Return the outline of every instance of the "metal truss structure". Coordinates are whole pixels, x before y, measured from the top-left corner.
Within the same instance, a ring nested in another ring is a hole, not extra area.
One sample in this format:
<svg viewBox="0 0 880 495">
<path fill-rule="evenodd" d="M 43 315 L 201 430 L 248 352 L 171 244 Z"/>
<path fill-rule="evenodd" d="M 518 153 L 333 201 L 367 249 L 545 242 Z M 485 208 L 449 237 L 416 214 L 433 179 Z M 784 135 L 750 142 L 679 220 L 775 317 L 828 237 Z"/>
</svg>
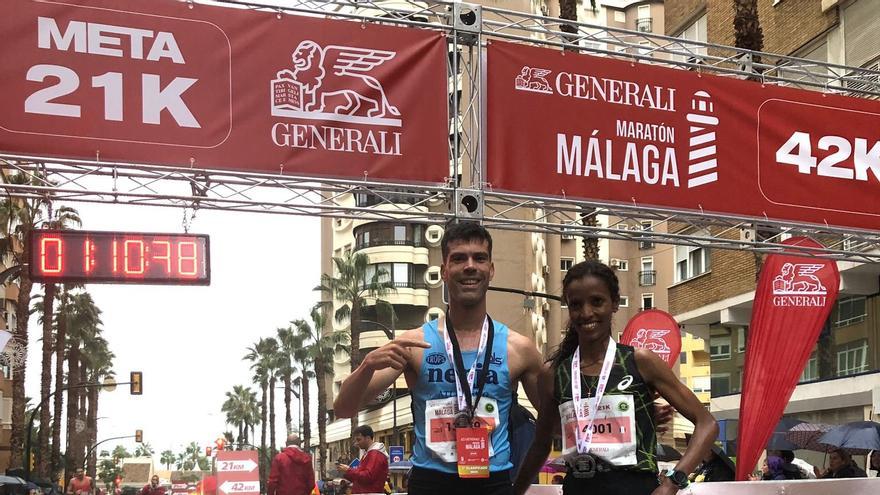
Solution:
<svg viewBox="0 0 880 495">
<path fill-rule="evenodd" d="M 388 183 L 365 177 L 361 180 L 306 177 L 283 173 L 273 174 L 203 168 L 173 167 L 91 160 L 64 160 L 40 156 L 0 155 L 2 168 L 31 175 L 26 184 L 0 183 L 7 195 L 114 204 L 135 205 L 431 223 L 442 223 L 455 218 L 477 219 L 490 228 L 765 252 L 780 251 L 784 237 L 804 234 L 821 240 L 826 247 L 805 252 L 819 257 L 860 262 L 880 262 L 880 232 L 867 231 L 686 211 L 652 208 L 637 204 L 615 204 L 497 192 L 483 178 L 481 64 L 483 46 L 493 38 L 550 47 L 573 49 L 587 53 L 699 72 L 866 98 L 880 98 L 880 72 L 640 32 L 576 23 L 534 14 L 447 1 L 381 0 L 289 0 L 282 7 L 244 1 L 223 0 L 199 3 L 275 11 L 279 16 L 293 14 L 446 31 L 450 54 L 447 71 L 450 93 L 450 175 L 446 183 L 433 185 Z M 612 220 L 601 227 L 588 219 L 605 214 Z M 641 230 L 644 220 L 652 220 L 654 230 Z"/>
</svg>

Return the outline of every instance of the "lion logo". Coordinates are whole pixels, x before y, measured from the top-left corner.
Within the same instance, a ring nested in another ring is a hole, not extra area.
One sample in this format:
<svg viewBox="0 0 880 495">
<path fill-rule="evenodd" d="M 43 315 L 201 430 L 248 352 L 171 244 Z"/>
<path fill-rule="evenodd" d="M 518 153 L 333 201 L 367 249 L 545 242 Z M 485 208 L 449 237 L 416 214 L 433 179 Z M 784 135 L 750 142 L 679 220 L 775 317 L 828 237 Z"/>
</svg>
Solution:
<svg viewBox="0 0 880 495">
<path fill-rule="evenodd" d="M 667 344 L 663 337 L 668 334 L 671 330 L 657 329 L 645 329 L 643 328 L 638 330 L 635 338 L 631 341 L 630 345 L 652 351 L 660 356 L 663 360 L 668 362 L 671 354 L 671 349 Z"/>
<path fill-rule="evenodd" d="M 773 294 L 778 295 L 823 295 L 827 294 L 827 289 L 814 273 L 821 269 L 825 265 L 819 264 L 784 263 L 780 273 L 773 279 Z"/>
<path fill-rule="evenodd" d="M 402 125 L 398 108 L 389 103 L 385 90 L 379 80 L 369 74 L 372 70 L 395 57 L 396 52 L 347 46 L 331 45 L 322 48 L 318 43 L 304 39 L 291 54 L 292 69 L 279 70 L 276 79 L 272 81 L 272 114 L 278 116 L 322 119 L 378 125 Z"/>
<path fill-rule="evenodd" d="M 522 90 L 549 94 L 553 94 L 550 84 L 545 77 L 552 72 L 548 69 L 532 68 L 527 66 L 523 66 L 520 73 L 515 78 L 515 89 Z"/>
</svg>

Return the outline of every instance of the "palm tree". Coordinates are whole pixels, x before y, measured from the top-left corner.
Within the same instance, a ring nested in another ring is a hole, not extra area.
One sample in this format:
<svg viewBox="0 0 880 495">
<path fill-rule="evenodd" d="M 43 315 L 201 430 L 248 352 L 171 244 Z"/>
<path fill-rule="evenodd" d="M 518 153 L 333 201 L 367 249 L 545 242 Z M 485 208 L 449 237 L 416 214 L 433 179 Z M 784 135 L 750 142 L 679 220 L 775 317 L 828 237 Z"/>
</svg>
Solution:
<svg viewBox="0 0 880 495">
<path fill-rule="evenodd" d="M 170 450 L 166 450 L 161 453 L 160 460 L 161 464 L 165 465 L 166 470 L 170 470 L 171 464 L 175 462 L 175 457 L 174 453 Z"/>
<path fill-rule="evenodd" d="M 333 357 L 338 353 L 350 353 L 350 336 L 344 332 L 331 332 L 322 336 L 311 346 L 310 351 L 314 365 L 318 396 L 318 416 L 317 420 L 319 440 L 319 471 L 322 477 L 326 474 L 327 458 L 326 424 L 327 420 L 327 393 L 326 384 L 327 378 L 333 374 Z M 317 305 L 310 311 L 315 330 L 324 328 L 326 319 L 321 306 Z"/>
<path fill-rule="evenodd" d="M 138 445 L 134 453 L 134 457 L 152 457 L 154 453 L 154 450 L 149 443 L 143 443 Z"/>
<path fill-rule="evenodd" d="M 269 399 L 274 399 L 274 392 L 270 386 L 274 387 L 273 362 L 276 358 L 277 350 L 277 340 L 270 338 L 261 338 L 254 346 L 247 348 L 248 353 L 245 355 L 244 359 L 252 362 L 251 368 L 254 372 L 253 381 L 261 387 L 260 411 L 261 431 L 261 450 L 266 453 L 267 405 L 267 390 L 271 396 Z M 261 487 L 265 485 L 267 466 L 261 455 L 260 469 Z M 274 426 L 270 425 L 273 433 L 274 433 Z M 274 417 L 274 408 L 272 414 Z"/>
<path fill-rule="evenodd" d="M 85 371 L 85 382 L 92 383 L 97 383 L 108 377 L 113 377 L 112 362 L 115 356 L 109 349 L 108 342 L 98 333 L 95 337 L 87 341 L 82 353 L 83 365 L 79 371 Z M 86 402 L 87 406 L 86 423 L 86 431 L 88 435 L 87 445 L 94 445 L 97 441 L 97 419 L 100 387 L 89 387 L 87 391 Z M 88 460 L 88 474 L 94 478 L 97 466 L 97 458 L 94 451 Z"/>
<path fill-rule="evenodd" d="M 234 385 L 232 392 L 226 392 L 226 400 L 221 407 L 221 411 L 226 413 L 227 423 L 238 427 L 238 436 L 237 440 L 240 445 L 248 443 L 248 428 L 256 423 L 259 415 L 259 412 L 256 399 L 256 394 L 248 387 L 241 385 Z"/>
<path fill-rule="evenodd" d="M 28 341 L 28 317 L 32 286 L 27 270 L 22 269 L 29 257 L 29 247 L 27 241 L 29 234 L 43 217 L 43 211 L 46 201 L 44 197 L 36 198 L 12 197 L 7 190 L 7 195 L 0 203 L 0 227 L 3 238 L 0 242 L 0 254 L 9 255 L 13 261 L 13 266 L 2 273 L 0 283 L 6 284 L 18 278 L 19 291 L 16 303 L 17 324 L 13 332 L 14 337 L 26 356 Z M 23 365 L 13 376 L 12 407 L 10 446 L 11 451 L 9 466 L 23 466 L 23 441 L 25 433 L 25 409 L 26 399 L 24 390 L 26 370 Z M 36 175 L 24 172 L 13 172 L 7 168 L 0 168 L 0 179 L 3 183 L 23 185 L 45 185 L 47 181 Z"/>
<path fill-rule="evenodd" d="M 394 285 L 386 271 L 381 269 L 377 270 L 370 265 L 368 256 L 363 253 L 346 252 L 343 257 L 332 257 L 336 275 L 322 274 L 320 285 L 315 288 L 343 304 L 334 312 L 334 318 L 337 323 L 349 322 L 350 326 L 351 358 L 350 369 L 353 373 L 361 363 L 363 358 L 360 348 L 360 325 L 362 309 L 369 300 L 375 299 L 376 306 L 391 306 L 381 298 L 394 291 Z M 355 414 L 351 419 L 352 436 L 358 424 L 358 418 Z M 329 305 L 333 303 L 328 301 L 320 304 Z"/>
<path fill-rule="evenodd" d="M 302 402 L 302 411 L 303 445 L 308 447 L 311 441 L 310 414 L 310 387 L 311 379 L 315 377 L 313 369 L 313 358 L 310 347 L 317 341 L 317 331 L 312 329 L 310 325 L 305 320 L 299 319 L 292 322 L 295 329 L 295 335 L 294 339 L 297 345 L 294 348 L 294 360 L 298 365 L 301 372 L 300 377 L 300 386 Z"/>
<path fill-rule="evenodd" d="M 283 382 L 284 386 L 285 422 L 287 435 L 292 434 L 291 397 L 291 391 L 292 377 L 295 371 L 293 358 L 294 350 L 299 344 L 291 327 L 279 328 L 276 331 L 279 344 L 278 366 L 277 373 L 279 379 Z"/>
<path fill-rule="evenodd" d="M 82 355 L 82 344 L 100 334 L 101 311 L 95 304 L 89 292 L 82 292 L 71 295 L 67 334 L 68 389 L 67 394 L 67 431 L 65 463 L 65 471 L 69 473 L 83 464 L 84 445 L 87 440 L 84 435 L 85 417 L 79 414 L 81 397 L 85 397 L 85 390 L 76 387 L 81 383 L 82 372 L 85 368 Z M 82 430 L 78 431 L 77 424 L 83 424 Z"/>
<path fill-rule="evenodd" d="M 53 329 L 54 304 L 56 296 L 56 284 L 47 281 L 44 285 L 44 295 L 42 299 L 42 358 L 41 381 L 41 399 L 47 398 L 51 392 L 52 382 L 52 361 L 53 353 L 58 346 L 54 345 Z M 60 207 L 54 210 L 51 201 L 47 201 L 48 218 L 41 224 L 41 228 L 50 229 L 68 229 L 72 227 L 81 225 L 81 221 L 75 209 L 68 207 Z M 50 459 L 49 436 L 51 432 L 55 438 L 53 430 L 57 429 L 57 445 L 60 441 L 60 422 L 52 430 L 43 427 L 40 432 L 39 445 L 43 453 L 38 460 L 37 467 L 38 472 L 46 479 L 50 478 Z M 41 424 L 49 425 L 52 411 L 47 407 L 43 407 L 40 411 Z M 61 393 L 55 395 L 56 402 L 62 399 Z M 54 407 L 60 411 L 61 407 L 60 403 Z M 63 343 L 57 345 L 64 347 Z M 57 387 L 61 386 L 60 382 Z"/>
</svg>

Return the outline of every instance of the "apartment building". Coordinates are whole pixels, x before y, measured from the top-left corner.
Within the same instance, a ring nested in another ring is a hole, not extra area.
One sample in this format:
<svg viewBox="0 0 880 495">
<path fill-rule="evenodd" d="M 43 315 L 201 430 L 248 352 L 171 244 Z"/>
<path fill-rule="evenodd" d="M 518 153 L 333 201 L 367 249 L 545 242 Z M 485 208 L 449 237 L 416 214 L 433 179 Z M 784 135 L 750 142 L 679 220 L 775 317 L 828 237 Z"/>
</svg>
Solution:
<svg viewBox="0 0 880 495">
<path fill-rule="evenodd" d="M 880 266 L 839 261 L 841 277 L 840 295 L 784 414 L 808 421 L 835 423 L 878 418 L 880 409 Z M 669 309 L 686 331 L 708 341 L 711 376 L 711 411 L 720 421 L 734 421 L 738 417 L 744 355 L 760 258 L 753 253 L 707 250 L 698 248 L 686 253 L 676 251 L 674 278 L 668 292 Z M 765 51 L 851 66 L 877 68 L 880 54 L 880 10 L 875 0 L 775 0 L 758 2 L 759 18 L 763 31 Z M 668 0 L 665 4 L 666 35 L 720 44 L 733 44 L 733 2 L 697 0 Z M 728 430 L 722 441 L 735 441 L 735 424 L 724 424 L 722 430 Z M 730 236 L 755 234 L 728 232 Z M 858 249 L 851 244 L 845 248 Z"/>
<path fill-rule="evenodd" d="M 5 355 L 0 365 L 0 473 L 9 468 L 9 462 L 11 454 L 11 447 L 10 443 L 12 423 L 13 369 L 5 360 Z M 18 283 L 11 283 L 0 287 L 0 305 L 2 305 L 2 312 L 0 312 L 0 331 L 13 331 L 17 323 L 16 306 L 18 294 Z M 11 259 L 7 256 L 0 265 L 0 272 L 11 266 Z"/>
</svg>

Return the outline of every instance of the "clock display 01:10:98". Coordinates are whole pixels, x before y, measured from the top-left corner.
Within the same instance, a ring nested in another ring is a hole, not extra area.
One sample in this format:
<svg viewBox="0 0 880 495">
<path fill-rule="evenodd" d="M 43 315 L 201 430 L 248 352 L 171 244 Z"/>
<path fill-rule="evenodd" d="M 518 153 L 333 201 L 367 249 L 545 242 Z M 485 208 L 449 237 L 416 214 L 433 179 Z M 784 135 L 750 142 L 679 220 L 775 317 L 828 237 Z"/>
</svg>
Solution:
<svg viewBox="0 0 880 495">
<path fill-rule="evenodd" d="M 35 231 L 30 237 L 30 278 L 38 281 L 61 282 L 169 284 L 208 285 L 210 280 L 208 236 L 191 234 L 159 234 L 115 232 L 59 231 Z"/>
</svg>

